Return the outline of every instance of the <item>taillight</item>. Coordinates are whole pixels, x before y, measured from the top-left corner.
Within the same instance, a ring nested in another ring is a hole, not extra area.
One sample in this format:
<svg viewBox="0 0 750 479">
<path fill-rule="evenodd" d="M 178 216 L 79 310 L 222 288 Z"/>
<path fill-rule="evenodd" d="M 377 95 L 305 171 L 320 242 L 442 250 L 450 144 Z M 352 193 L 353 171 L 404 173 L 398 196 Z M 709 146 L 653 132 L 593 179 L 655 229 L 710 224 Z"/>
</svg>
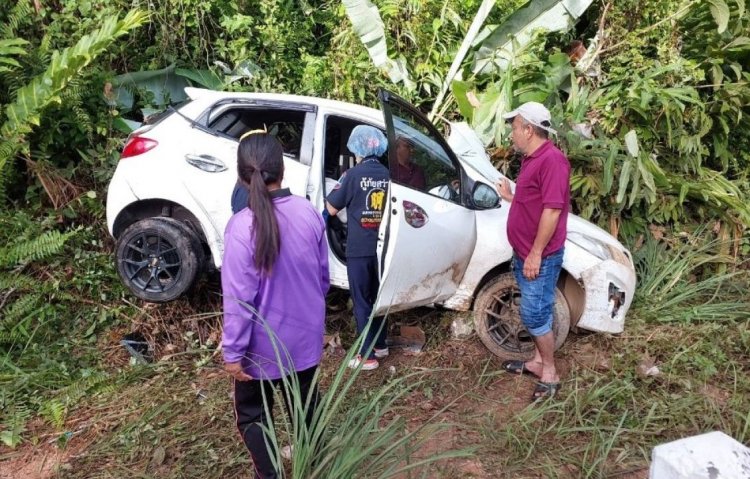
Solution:
<svg viewBox="0 0 750 479">
<path fill-rule="evenodd" d="M 136 136 L 131 136 L 128 140 L 124 147 L 121 155 L 121 159 L 136 156 L 144 153 L 152 149 L 158 145 L 157 141 L 148 138 Z"/>
</svg>

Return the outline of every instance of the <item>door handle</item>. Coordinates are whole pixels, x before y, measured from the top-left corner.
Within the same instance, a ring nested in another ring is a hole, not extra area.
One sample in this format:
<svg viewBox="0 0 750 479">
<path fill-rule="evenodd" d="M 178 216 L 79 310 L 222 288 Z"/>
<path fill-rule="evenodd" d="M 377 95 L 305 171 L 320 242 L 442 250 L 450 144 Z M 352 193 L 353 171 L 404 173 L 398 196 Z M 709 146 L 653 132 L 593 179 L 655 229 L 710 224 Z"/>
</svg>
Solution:
<svg viewBox="0 0 750 479">
<path fill-rule="evenodd" d="M 415 228 L 420 228 L 424 226 L 428 222 L 429 218 L 425 210 L 418 205 L 409 201 L 403 201 L 404 212 L 406 223 Z"/>
<path fill-rule="evenodd" d="M 204 154 L 198 155 L 190 154 L 186 154 L 185 159 L 187 163 L 203 171 L 211 173 L 222 172 L 228 169 L 222 160 L 212 156 Z"/>
</svg>

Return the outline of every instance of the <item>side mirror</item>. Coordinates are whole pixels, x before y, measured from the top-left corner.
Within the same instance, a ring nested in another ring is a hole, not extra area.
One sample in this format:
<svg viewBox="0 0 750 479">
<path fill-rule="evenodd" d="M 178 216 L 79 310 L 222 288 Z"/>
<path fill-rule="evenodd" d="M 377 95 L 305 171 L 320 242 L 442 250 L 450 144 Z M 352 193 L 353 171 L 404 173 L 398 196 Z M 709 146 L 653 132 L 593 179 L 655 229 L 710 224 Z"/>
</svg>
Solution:
<svg viewBox="0 0 750 479">
<path fill-rule="evenodd" d="M 495 188 L 481 182 L 476 182 L 472 191 L 472 201 L 474 206 L 478 209 L 491 209 L 497 207 L 500 201 L 500 198 L 495 189 Z"/>
</svg>

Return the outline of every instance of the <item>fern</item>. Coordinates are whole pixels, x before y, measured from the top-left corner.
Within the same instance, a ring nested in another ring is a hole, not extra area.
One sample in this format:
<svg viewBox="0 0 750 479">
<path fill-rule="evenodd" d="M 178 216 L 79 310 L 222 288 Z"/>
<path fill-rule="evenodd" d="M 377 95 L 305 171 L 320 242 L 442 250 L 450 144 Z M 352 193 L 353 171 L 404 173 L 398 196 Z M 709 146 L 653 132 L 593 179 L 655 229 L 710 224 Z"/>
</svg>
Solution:
<svg viewBox="0 0 750 479">
<path fill-rule="evenodd" d="M 0 248 L 0 268 L 13 266 L 22 263 L 37 261 L 47 258 L 55 254 L 61 250 L 67 240 L 76 234 L 76 230 L 63 233 L 52 231 L 46 232 L 31 240 L 12 245 L 10 247 Z"/>
<path fill-rule="evenodd" d="M 40 306 L 42 295 L 37 293 L 20 295 L 13 303 L 2 311 L 3 317 L 0 323 L 0 333 L 5 333 L 5 337 L 0 341 L 6 344 L 16 344 L 29 339 L 33 330 L 32 323 L 38 316 L 42 308 Z"/>
<path fill-rule="evenodd" d="M 0 273 L 0 291 L 6 292 L 12 289 L 19 291 L 26 291 L 40 284 L 27 276 L 16 274 L 6 274 Z"/>
<path fill-rule="evenodd" d="M 14 329 L 11 327 L 7 327 L 7 325 L 20 319 L 23 319 L 33 312 L 37 307 L 41 298 L 40 294 L 31 293 L 19 296 L 17 300 L 3 310 L 3 318 L 0 326 L 3 329 Z"/>
<path fill-rule="evenodd" d="M 61 102 L 63 106 L 71 110 L 75 116 L 76 126 L 86 133 L 89 138 L 92 136 L 94 128 L 93 120 L 89 114 L 84 108 L 83 99 L 86 92 L 85 88 L 81 83 L 80 79 L 76 78 L 71 81 L 68 86 L 61 95 Z"/>
<path fill-rule="evenodd" d="M 54 102 L 59 102 L 59 95 L 69 82 L 87 66 L 98 55 L 104 52 L 114 40 L 142 24 L 146 18 L 144 14 L 136 10 L 132 10 L 120 21 L 114 18 L 110 18 L 105 21 L 100 29 L 88 35 L 83 36 L 76 45 L 53 53 L 50 64 L 45 72 L 35 78 L 27 85 L 17 92 L 15 103 L 7 106 L 6 111 L 7 120 L 0 130 L 3 137 L 10 138 L 30 125 L 39 125 L 39 113 L 46 106 Z"/>
<path fill-rule="evenodd" d="M 19 67 L 21 66 L 15 58 L 12 55 L 21 56 L 26 54 L 26 50 L 22 48 L 22 46 L 29 45 L 27 41 L 20 38 L 12 38 L 14 39 L 0 40 L 0 72 L 10 70 L 9 65 L 12 67 Z"/>
<path fill-rule="evenodd" d="M 28 339 L 27 335 L 19 331 L 6 331 L 0 330 L 0 345 L 14 345 L 19 343 L 24 342 Z"/>
<path fill-rule="evenodd" d="M 40 408 L 39 413 L 42 417 L 51 423 L 55 427 L 59 429 L 63 427 L 67 413 L 67 405 L 57 399 L 53 399 L 44 402 Z"/>
<path fill-rule="evenodd" d="M 31 412 L 27 407 L 21 406 L 16 406 L 9 411 L 4 412 L 5 419 L 0 426 L 0 442 L 9 447 L 14 448 L 22 442 L 21 434 L 26 430 L 25 425 L 31 416 Z"/>
<path fill-rule="evenodd" d="M 25 0 L 18 0 L 12 9 L 8 12 L 8 16 L 0 27 L 0 37 L 5 38 L 10 38 L 15 37 L 22 24 L 25 25 L 29 24 L 29 19 L 33 19 L 33 11 L 32 2 Z"/>
</svg>

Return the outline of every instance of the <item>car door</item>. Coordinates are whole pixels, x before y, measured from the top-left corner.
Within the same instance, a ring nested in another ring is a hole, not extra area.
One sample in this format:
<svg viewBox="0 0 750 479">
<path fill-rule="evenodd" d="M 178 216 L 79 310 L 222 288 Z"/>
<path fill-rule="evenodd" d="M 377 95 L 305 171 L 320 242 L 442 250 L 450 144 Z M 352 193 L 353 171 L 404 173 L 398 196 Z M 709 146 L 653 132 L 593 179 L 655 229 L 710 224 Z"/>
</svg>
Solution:
<svg viewBox="0 0 750 479">
<path fill-rule="evenodd" d="M 440 302 L 455 294 L 471 257 L 476 241 L 475 212 L 465 206 L 468 202 L 468 181 L 456 157 L 435 127 L 419 111 L 404 100 L 382 89 L 379 94 L 386 125 L 389 144 L 388 159 L 391 178 L 383 219 L 379 231 L 378 254 L 380 264 L 381 284 L 374 310 L 377 315 Z"/>
<path fill-rule="evenodd" d="M 315 109 L 308 105 L 289 105 L 281 103 L 268 104 L 223 102 L 210 110 L 200 120 L 206 129 L 195 131 L 195 138 L 185 139 L 189 146 L 184 156 L 184 180 L 186 188 L 209 219 L 216 234 L 222 237 L 224 229 L 231 215 L 231 196 L 237 180 L 236 164 L 238 142 L 243 134 L 259 127 L 266 129 L 278 139 L 284 148 L 284 160 L 285 172 L 282 186 L 290 188 L 293 194 L 304 197 L 307 193 L 315 122 Z"/>
</svg>

